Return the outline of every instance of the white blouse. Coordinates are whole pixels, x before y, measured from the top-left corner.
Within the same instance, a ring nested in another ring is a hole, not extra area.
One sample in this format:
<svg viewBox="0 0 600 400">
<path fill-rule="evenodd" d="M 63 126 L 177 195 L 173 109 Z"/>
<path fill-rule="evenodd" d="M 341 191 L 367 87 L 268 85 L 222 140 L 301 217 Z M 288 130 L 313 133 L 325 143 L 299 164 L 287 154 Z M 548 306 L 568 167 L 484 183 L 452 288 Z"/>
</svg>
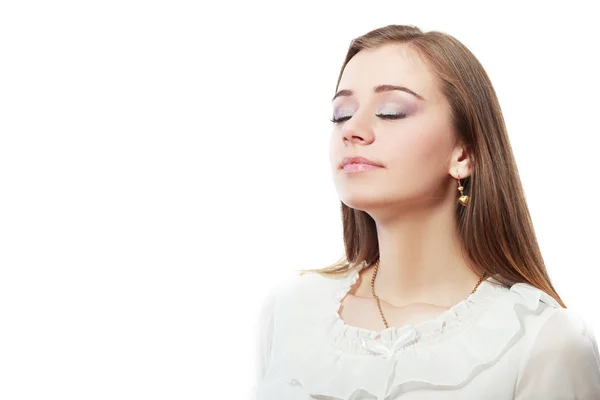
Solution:
<svg viewBox="0 0 600 400">
<path fill-rule="evenodd" d="M 328 277 L 313 273 L 296 276 L 273 291 L 264 304 L 258 335 L 258 379 L 252 391 L 256 400 L 300 400 L 311 399 L 344 400 L 378 400 L 528 399 L 600 399 L 600 358 L 596 340 L 582 319 L 569 309 L 564 309 L 548 294 L 528 284 L 519 283 L 507 288 L 493 277 L 484 280 L 473 294 L 435 318 L 415 324 L 374 331 L 346 324 L 338 313 L 341 302 L 359 277 L 359 270 L 355 269 L 343 276 Z"/>
</svg>

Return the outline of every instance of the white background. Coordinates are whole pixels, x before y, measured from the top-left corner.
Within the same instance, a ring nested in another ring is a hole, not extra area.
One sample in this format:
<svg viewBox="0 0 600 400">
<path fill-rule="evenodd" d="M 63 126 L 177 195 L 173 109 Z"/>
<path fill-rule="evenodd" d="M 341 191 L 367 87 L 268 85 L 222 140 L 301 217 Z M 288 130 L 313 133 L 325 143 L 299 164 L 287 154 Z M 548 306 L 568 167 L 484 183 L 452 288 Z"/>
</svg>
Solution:
<svg viewBox="0 0 600 400">
<path fill-rule="evenodd" d="M 330 99 L 350 40 L 386 24 L 414 24 L 425 30 L 440 30 L 455 36 L 474 52 L 485 67 L 498 93 L 539 241 L 553 284 L 568 306 L 584 315 L 595 332 L 600 332 L 598 171 L 600 64 L 597 57 L 598 29 L 592 8 L 581 3 L 522 2 L 519 6 L 501 2 L 414 2 L 223 3 L 124 1 L 5 1 L 0 10 L 0 399 L 162 399 L 247 398 L 254 379 L 255 327 L 265 293 L 297 269 L 323 267 L 340 258 L 343 249 L 338 199 L 329 172 Z"/>
</svg>

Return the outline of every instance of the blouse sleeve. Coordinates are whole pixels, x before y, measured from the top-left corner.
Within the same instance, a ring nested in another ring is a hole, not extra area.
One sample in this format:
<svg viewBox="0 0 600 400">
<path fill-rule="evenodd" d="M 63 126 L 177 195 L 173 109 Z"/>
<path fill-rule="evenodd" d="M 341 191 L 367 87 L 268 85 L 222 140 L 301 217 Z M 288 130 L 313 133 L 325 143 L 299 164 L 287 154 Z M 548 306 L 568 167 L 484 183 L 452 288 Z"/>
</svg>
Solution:
<svg viewBox="0 0 600 400">
<path fill-rule="evenodd" d="M 597 343 L 593 334 L 581 318 L 565 308 L 560 308 L 545 322 L 536 337 L 525 351 L 520 367 L 515 390 L 515 399 L 519 400 L 530 399 L 600 399 L 600 358 Z"/>
</svg>

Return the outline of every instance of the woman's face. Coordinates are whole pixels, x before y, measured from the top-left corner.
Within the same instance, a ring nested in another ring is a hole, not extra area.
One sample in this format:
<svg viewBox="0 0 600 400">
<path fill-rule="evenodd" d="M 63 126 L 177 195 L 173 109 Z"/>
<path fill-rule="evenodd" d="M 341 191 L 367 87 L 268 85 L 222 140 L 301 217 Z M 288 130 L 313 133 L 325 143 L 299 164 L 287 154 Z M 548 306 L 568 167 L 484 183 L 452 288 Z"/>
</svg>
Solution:
<svg viewBox="0 0 600 400">
<path fill-rule="evenodd" d="M 402 44 L 389 44 L 373 50 L 362 50 L 351 59 L 344 70 L 333 105 L 332 118 L 342 120 L 333 124 L 330 146 L 330 158 L 334 181 L 341 201 L 350 207 L 367 211 L 386 205 L 420 206 L 449 200 L 447 187 L 450 170 L 450 161 L 454 148 L 449 104 L 436 86 L 432 75 L 415 51 Z M 354 165 L 355 172 L 344 171 L 340 165 L 345 157 L 363 157 L 382 165 L 383 167 L 363 170 Z M 380 84 L 407 88 L 407 91 L 399 90 Z"/>
</svg>

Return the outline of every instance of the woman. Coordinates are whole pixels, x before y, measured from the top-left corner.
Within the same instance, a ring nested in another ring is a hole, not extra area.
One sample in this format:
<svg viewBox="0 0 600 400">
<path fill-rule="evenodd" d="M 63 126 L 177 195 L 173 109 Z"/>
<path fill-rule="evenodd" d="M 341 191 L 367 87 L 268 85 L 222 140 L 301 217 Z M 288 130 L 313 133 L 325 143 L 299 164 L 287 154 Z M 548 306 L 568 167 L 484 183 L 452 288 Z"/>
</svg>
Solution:
<svg viewBox="0 0 600 400">
<path fill-rule="evenodd" d="M 368 33 L 352 41 L 340 73 L 334 97 L 330 154 L 333 178 L 340 197 L 346 255 L 340 262 L 321 270 L 306 270 L 271 295 L 262 315 L 259 378 L 255 396 L 260 399 L 480 399 L 600 399 L 600 364 L 597 343 L 581 318 L 567 309 L 552 285 L 540 253 L 497 97 L 489 78 L 475 56 L 452 36 L 438 32 L 423 33 L 417 27 L 392 25 Z"/>
</svg>

